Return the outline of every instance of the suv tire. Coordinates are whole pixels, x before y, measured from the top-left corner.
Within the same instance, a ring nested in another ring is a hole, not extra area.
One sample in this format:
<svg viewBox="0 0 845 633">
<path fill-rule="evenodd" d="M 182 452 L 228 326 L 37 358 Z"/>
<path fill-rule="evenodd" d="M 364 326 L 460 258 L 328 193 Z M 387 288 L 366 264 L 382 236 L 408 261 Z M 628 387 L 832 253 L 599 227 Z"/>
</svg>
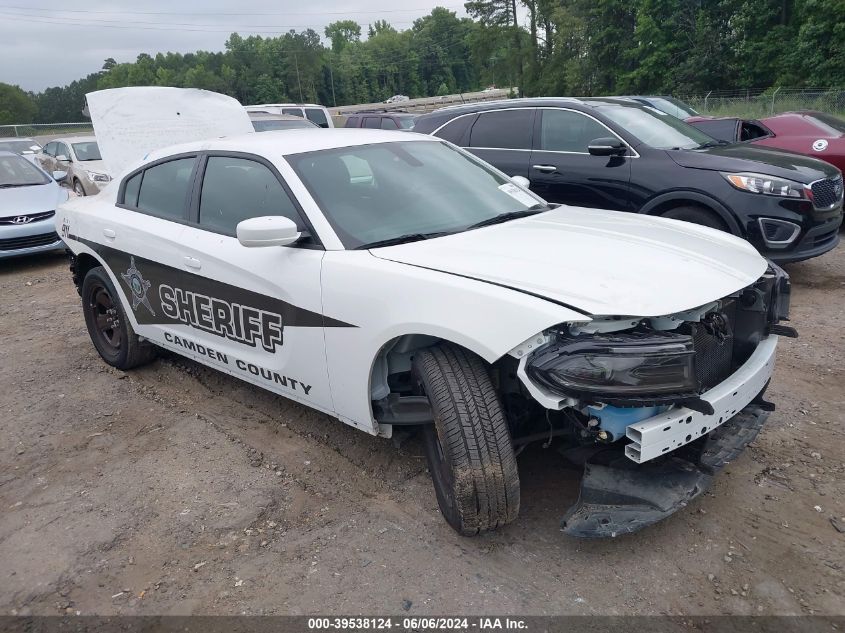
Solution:
<svg viewBox="0 0 845 633">
<path fill-rule="evenodd" d="M 88 271 L 82 283 L 81 293 L 85 322 L 93 344 L 105 362 L 119 370 L 127 370 L 148 363 L 155 357 L 156 349 L 150 342 L 140 340 L 127 317 L 120 299 L 108 275 L 102 266 L 97 266 Z"/>
<path fill-rule="evenodd" d="M 724 221 L 714 212 L 705 208 L 696 206 L 681 206 L 669 210 L 660 215 L 664 217 L 688 222 L 712 228 L 726 232 L 730 232 Z"/>
<path fill-rule="evenodd" d="M 460 534 L 470 536 L 493 530 L 514 520 L 518 516 L 520 501 L 520 486 L 516 460 L 505 415 L 485 365 L 480 357 L 458 346 L 443 343 L 416 353 L 413 362 L 414 376 L 430 401 L 435 423 L 424 426 L 424 437 L 426 454 L 439 506 L 447 522 Z"/>
</svg>

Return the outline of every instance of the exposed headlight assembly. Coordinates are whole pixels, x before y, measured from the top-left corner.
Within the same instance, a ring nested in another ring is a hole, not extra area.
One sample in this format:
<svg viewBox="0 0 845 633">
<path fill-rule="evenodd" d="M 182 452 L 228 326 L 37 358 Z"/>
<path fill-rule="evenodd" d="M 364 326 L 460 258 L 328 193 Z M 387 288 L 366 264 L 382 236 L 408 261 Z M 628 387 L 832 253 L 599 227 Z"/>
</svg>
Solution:
<svg viewBox="0 0 845 633">
<path fill-rule="evenodd" d="M 698 386 L 693 365 L 693 342 L 690 336 L 672 333 L 633 333 L 558 337 L 557 341 L 538 351 L 528 363 L 527 372 L 530 377 L 553 392 L 570 396 L 594 396 L 603 401 L 608 397 L 616 399 L 634 396 L 646 396 L 672 394 L 695 394 Z"/>
<path fill-rule="evenodd" d="M 111 178 L 109 175 L 97 172 L 85 170 L 90 179 L 95 182 L 110 182 Z"/>
<path fill-rule="evenodd" d="M 719 172 L 733 186 L 740 190 L 752 193 L 792 198 L 807 198 L 804 184 L 789 180 L 756 173 L 733 173 Z"/>
</svg>

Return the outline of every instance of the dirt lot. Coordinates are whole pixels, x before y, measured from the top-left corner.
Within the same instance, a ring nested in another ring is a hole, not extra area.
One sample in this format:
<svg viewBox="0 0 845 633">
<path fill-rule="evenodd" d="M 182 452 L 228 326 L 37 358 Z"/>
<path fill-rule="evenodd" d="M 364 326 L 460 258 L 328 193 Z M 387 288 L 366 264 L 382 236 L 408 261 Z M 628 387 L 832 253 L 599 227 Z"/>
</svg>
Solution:
<svg viewBox="0 0 845 633">
<path fill-rule="evenodd" d="M 576 541 L 558 532 L 558 520 L 575 498 L 579 473 L 565 468 L 555 451 L 537 448 L 521 454 L 522 512 L 518 522 L 497 534 L 473 539 L 458 537 L 440 518 L 418 440 L 396 446 L 186 360 L 170 355 L 129 374 L 106 367 L 91 345 L 63 256 L 0 262 L 0 614 L 301 614 L 316 613 L 719 614 L 845 614 L 845 394 L 845 245 L 831 255 L 788 267 L 794 281 L 793 322 L 802 332 L 799 340 L 783 340 L 770 398 L 779 406 L 756 443 L 718 478 L 712 491 L 667 521 L 637 535 L 606 541 Z"/>
</svg>

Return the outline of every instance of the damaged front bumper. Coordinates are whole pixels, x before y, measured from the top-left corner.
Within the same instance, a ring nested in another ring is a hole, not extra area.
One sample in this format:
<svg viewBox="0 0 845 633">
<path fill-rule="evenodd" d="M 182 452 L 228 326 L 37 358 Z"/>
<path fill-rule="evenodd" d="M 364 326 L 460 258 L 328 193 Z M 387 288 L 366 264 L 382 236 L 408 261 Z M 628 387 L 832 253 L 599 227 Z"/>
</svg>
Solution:
<svg viewBox="0 0 845 633">
<path fill-rule="evenodd" d="M 674 453 L 662 460 L 636 465 L 623 456 L 608 465 L 586 463 L 578 502 L 567 512 L 561 522 L 561 530 L 568 535 L 584 538 L 605 538 L 635 532 L 673 514 L 707 489 L 716 473 L 736 458 L 757 435 L 774 406 L 758 399 L 703 438 L 700 450 L 693 455 L 682 456 Z"/>
</svg>

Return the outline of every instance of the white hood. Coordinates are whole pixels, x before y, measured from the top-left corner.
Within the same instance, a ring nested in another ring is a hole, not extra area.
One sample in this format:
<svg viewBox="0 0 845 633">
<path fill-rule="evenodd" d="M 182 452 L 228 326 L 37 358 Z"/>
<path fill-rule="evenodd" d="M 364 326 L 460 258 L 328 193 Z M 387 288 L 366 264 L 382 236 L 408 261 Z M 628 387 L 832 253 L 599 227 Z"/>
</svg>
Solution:
<svg viewBox="0 0 845 633">
<path fill-rule="evenodd" d="M 767 263 L 748 242 L 725 233 L 684 222 L 634 214 L 576 207 L 562 207 L 542 214 L 440 238 L 371 250 L 377 257 L 495 283 L 544 297 L 596 316 L 662 316 L 698 307 L 739 290 L 757 280 L 766 271 Z"/>
<path fill-rule="evenodd" d="M 128 87 L 93 92 L 86 95 L 89 110 L 101 154 L 109 174 L 116 178 L 152 151 L 173 145 L 231 135 L 245 134 L 254 131 L 248 115 L 240 103 L 228 96 L 204 90 L 163 87 Z"/>
</svg>

